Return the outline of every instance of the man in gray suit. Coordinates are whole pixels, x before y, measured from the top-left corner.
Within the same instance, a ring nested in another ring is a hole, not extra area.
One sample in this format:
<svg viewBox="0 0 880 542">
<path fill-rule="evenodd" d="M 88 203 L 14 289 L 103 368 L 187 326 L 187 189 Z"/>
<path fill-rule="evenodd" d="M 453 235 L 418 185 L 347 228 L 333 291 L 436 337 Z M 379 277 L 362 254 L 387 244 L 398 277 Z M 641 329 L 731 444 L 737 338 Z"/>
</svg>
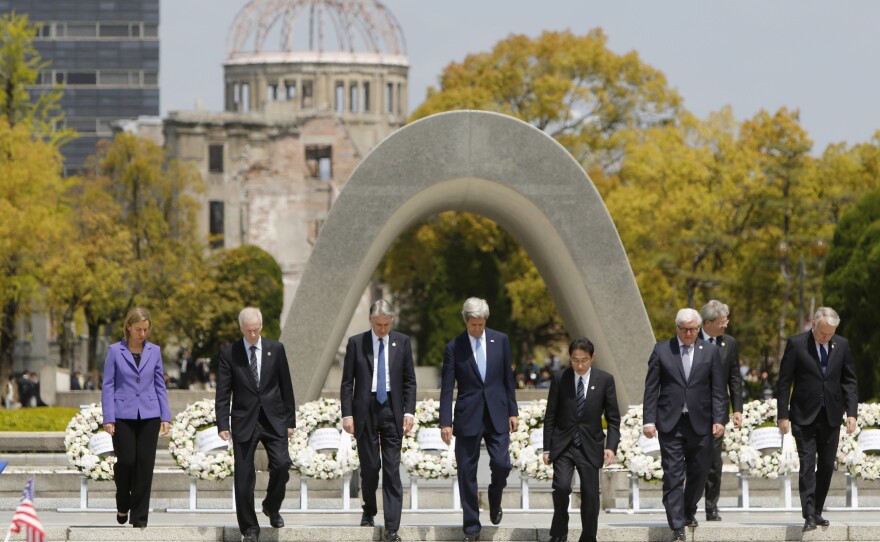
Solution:
<svg viewBox="0 0 880 542">
<path fill-rule="evenodd" d="M 656 343 L 648 362 L 643 403 L 644 415 L 643 433 L 648 439 L 659 435 L 663 475 L 663 500 L 669 526 L 673 531 L 673 540 L 685 540 L 684 527 L 696 527 L 698 523 L 695 517 L 698 502 L 702 496 L 711 458 L 712 437 L 720 437 L 724 431 L 723 421 L 726 398 L 720 353 L 716 346 L 698 337 L 702 318 L 695 309 L 685 308 L 678 311 L 675 320 L 677 332 L 674 338 Z"/>
<path fill-rule="evenodd" d="M 729 323 L 729 307 L 717 300 L 711 300 L 700 310 L 703 323 L 700 338 L 713 344 L 719 348 L 722 361 L 722 369 L 729 401 L 724 405 L 724 425 L 730 421 L 729 411 L 732 404 L 734 427 L 739 427 L 742 421 L 742 377 L 739 365 L 739 354 L 736 340 L 730 335 L 724 333 Z M 722 469 L 722 451 L 723 437 L 716 437 L 713 441 L 713 451 L 705 489 L 705 509 L 707 521 L 720 521 L 721 517 L 718 512 Z"/>
</svg>

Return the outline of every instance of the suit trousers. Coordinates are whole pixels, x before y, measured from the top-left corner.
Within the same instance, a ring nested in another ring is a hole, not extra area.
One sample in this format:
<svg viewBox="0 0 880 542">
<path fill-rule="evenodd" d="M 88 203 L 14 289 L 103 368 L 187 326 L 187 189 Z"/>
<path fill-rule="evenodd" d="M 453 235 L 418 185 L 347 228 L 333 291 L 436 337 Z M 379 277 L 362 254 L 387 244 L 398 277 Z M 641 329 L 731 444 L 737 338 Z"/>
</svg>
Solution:
<svg viewBox="0 0 880 542">
<path fill-rule="evenodd" d="M 803 517 L 822 513 L 829 488 L 835 465 L 840 429 L 840 425 L 831 425 L 828 421 L 826 410 L 822 407 L 813 423 L 806 425 L 800 425 L 792 424 L 792 432 L 796 442 L 799 459 L 799 492 L 802 508 Z"/>
<path fill-rule="evenodd" d="M 687 415 L 682 414 L 675 428 L 669 432 L 659 432 L 661 451 L 661 465 L 664 471 L 663 482 L 663 502 L 666 512 L 668 523 L 671 529 L 683 529 L 686 517 L 695 517 L 698 503 L 704 491 L 712 450 L 712 434 L 699 435 L 694 430 Z"/>
<path fill-rule="evenodd" d="M 720 495 L 722 471 L 723 464 L 722 455 L 723 436 L 713 438 L 712 453 L 705 489 L 705 510 L 707 514 L 712 513 L 717 513 L 718 503 Z"/>
<path fill-rule="evenodd" d="M 366 426 L 357 439 L 357 445 L 362 484 L 363 512 L 374 517 L 377 513 L 376 493 L 378 485 L 380 468 L 382 473 L 384 527 L 386 531 L 399 529 L 402 506 L 402 485 L 400 475 L 400 464 L 402 437 L 402 429 L 396 422 L 389 399 L 383 406 L 373 399 Z"/>
<path fill-rule="evenodd" d="M 117 462 L 114 468 L 114 478 L 116 486 L 116 504 L 118 512 L 129 512 L 129 522 L 133 524 L 146 524 L 148 520 L 149 506 L 153 473 L 156 455 L 157 443 L 161 421 L 158 417 L 145 419 L 117 419 L 113 439 L 113 444 Z"/>
<path fill-rule="evenodd" d="M 238 523 L 242 534 L 253 532 L 259 533 L 259 525 L 254 506 L 254 495 L 256 479 L 254 460 L 257 444 L 261 442 L 267 452 L 269 467 L 269 478 L 266 497 L 262 502 L 262 509 L 273 514 L 279 510 L 285 497 L 286 485 L 289 479 L 290 460 L 287 434 L 280 436 L 275 433 L 261 408 L 258 421 L 250 440 L 241 442 L 233 439 L 235 504 Z"/>
<path fill-rule="evenodd" d="M 580 481 L 581 504 L 580 509 L 582 532 L 579 542 L 596 542 L 600 502 L 599 469 L 589 462 L 583 448 L 570 443 L 568 447 L 553 461 L 553 497 L 554 513 L 551 524 L 550 535 L 556 537 L 568 536 L 569 515 L 568 510 L 574 472 L 576 468 Z"/>
<path fill-rule="evenodd" d="M 508 432 L 496 433 L 490 417 L 488 408 L 484 408 L 483 434 L 474 436 L 456 436 L 455 441 L 455 453 L 459 475 L 459 492 L 463 515 L 463 531 L 467 534 L 478 533 L 481 529 L 479 514 L 477 472 L 481 448 L 481 443 L 484 439 L 490 459 L 490 484 L 488 490 L 488 498 L 490 506 L 500 506 L 503 490 L 507 483 L 507 479 L 512 467 L 509 456 L 509 448 L 510 436 Z"/>
</svg>

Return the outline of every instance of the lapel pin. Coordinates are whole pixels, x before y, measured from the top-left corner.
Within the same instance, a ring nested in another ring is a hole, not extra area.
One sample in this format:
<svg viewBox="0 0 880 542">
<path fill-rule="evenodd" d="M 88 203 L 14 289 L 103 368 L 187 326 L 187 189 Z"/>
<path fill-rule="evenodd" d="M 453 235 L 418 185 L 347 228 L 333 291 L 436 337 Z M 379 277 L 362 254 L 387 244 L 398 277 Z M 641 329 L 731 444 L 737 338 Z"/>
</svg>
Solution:
<svg viewBox="0 0 880 542">
<path fill-rule="evenodd" d="M 726 343 L 722 342 L 720 343 L 722 347 L 726 345 Z"/>
<path fill-rule="evenodd" d="M 494 339 L 490 339 L 490 342 L 494 343 L 496 341 Z"/>
<path fill-rule="evenodd" d="M 595 389 L 595 386 L 591 386 L 590 389 L 593 390 Z"/>
<path fill-rule="evenodd" d="M 396 343 L 392 343 L 392 346 L 395 347 L 396 347 Z"/>
<path fill-rule="evenodd" d="M 697 348 L 702 349 L 703 349 L 703 346 L 701 345 Z"/>
<path fill-rule="evenodd" d="M 267 352 L 267 356 L 271 356 L 271 352 Z"/>
</svg>

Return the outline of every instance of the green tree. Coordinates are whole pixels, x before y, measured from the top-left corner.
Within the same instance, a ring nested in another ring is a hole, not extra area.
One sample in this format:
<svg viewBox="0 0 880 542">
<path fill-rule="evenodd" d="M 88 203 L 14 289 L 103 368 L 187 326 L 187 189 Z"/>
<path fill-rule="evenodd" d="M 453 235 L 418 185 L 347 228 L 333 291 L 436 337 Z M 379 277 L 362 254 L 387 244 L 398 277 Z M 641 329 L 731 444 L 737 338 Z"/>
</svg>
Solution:
<svg viewBox="0 0 880 542">
<path fill-rule="evenodd" d="M 11 369 L 15 345 L 14 325 L 23 308 L 40 294 L 38 285 L 47 248 L 58 238 L 59 217 L 64 211 L 56 196 L 64 191 L 60 176 L 61 162 L 56 147 L 74 136 L 72 131 L 55 129 L 61 117 L 58 106 L 61 92 L 57 89 L 39 96 L 32 96 L 28 90 L 45 66 L 33 46 L 36 28 L 28 23 L 27 17 L 9 13 L 0 17 L 0 140 L 0 199 L 3 212 L 0 216 L 0 226 L 4 247 L 0 252 L 0 265 L 3 269 L 0 288 L 0 375 L 4 382 Z"/>
<path fill-rule="evenodd" d="M 866 194 L 849 210 L 845 213 L 837 225 L 826 263 L 823 290 L 828 305 L 836 308 L 841 316 L 840 333 L 848 338 L 855 357 L 861 401 L 877 399 L 880 380 L 880 332 L 876 324 L 880 315 L 880 307 L 876 302 L 876 293 L 880 285 L 880 190 L 874 190 Z"/>
<path fill-rule="evenodd" d="M 624 143 L 620 133 L 627 129 L 641 129 L 675 122 L 680 113 L 680 98 L 667 84 L 662 73 L 643 63 L 635 52 L 619 55 L 607 49 L 607 37 L 598 28 L 581 37 L 569 32 L 546 32 L 534 39 L 516 34 L 500 42 L 488 53 L 475 54 L 445 68 L 440 78 L 440 89 L 430 89 L 426 100 L 412 115 L 413 120 L 439 112 L 458 109 L 481 109 L 512 115 L 548 133 L 568 149 L 596 179 L 616 170 L 620 165 Z M 456 213 L 446 213 L 412 228 L 395 244 L 380 268 L 379 278 L 392 285 L 402 305 L 401 325 L 419 338 L 420 363 L 438 363 L 444 342 L 460 330 L 460 306 L 466 296 L 475 295 L 487 298 L 493 313 L 490 324 L 511 334 L 516 354 L 529 352 L 542 343 L 566 339 L 560 318 L 537 269 L 522 248 L 510 236 L 487 218 Z M 484 262 L 477 277 L 474 272 L 458 274 L 462 262 Z M 402 268 L 409 265 L 424 272 L 420 274 Z M 456 288 L 456 295 L 450 295 L 449 287 Z M 482 242 L 469 242 L 475 235 Z M 482 232 L 491 232 L 489 240 Z M 491 266 L 485 261 L 491 255 Z"/>
<path fill-rule="evenodd" d="M 56 148 L 42 140 L 35 140 L 26 125 L 10 126 L 5 117 L 0 116 L 0 301 L 2 308 L 0 315 L 0 378 L 4 383 L 12 369 L 15 341 L 15 325 L 17 317 L 42 295 L 41 281 L 45 276 L 44 264 L 61 238 L 67 210 L 60 200 L 65 186 L 59 174 L 61 158 Z"/>
<path fill-rule="evenodd" d="M 161 148 L 149 140 L 125 133 L 116 136 L 112 141 L 100 143 L 94 166 L 87 169 L 97 172 L 88 182 L 105 188 L 119 212 L 114 221 L 124 228 L 128 241 L 127 248 L 116 255 L 123 289 L 106 291 L 106 295 L 91 297 L 82 305 L 89 332 L 89 366 L 96 367 L 97 341 L 102 326 L 115 325 L 110 329 L 111 341 L 121 337 L 121 328 L 117 327 L 130 307 L 138 305 L 148 308 L 155 323 L 151 337 L 159 342 L 179 331 L 165 325 L 173 320 L 168 313 L 169 305 L 178 293 L 188 288 L 188 283 L 200 275 L 206 248 L 197 233 L 197 213 L 200 208 L 198 196 L 204 189 L 203 181 L 192 165 L 169 159 Z"/>
</svg>

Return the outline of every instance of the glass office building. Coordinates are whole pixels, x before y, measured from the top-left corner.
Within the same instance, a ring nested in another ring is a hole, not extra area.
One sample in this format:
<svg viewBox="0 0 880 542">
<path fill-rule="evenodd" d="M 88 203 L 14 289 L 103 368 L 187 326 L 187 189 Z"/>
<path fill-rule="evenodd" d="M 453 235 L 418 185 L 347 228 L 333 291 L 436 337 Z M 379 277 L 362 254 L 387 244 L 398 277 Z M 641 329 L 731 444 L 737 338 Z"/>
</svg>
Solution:
<svg viewBox="0 0 880 542">
<path fill-rule="evenodd" d="M 95 153 L 97 141 L 112 138 L 111 123 L 117 120 L 159 115 L 159 0 L 0 0 L 0 13 L 15 12 L 28 15 L 30 21 L 39 27 L 35 45 L 42 58 L 52 63 L 41 73 L 34 90 L 38 92 L 59 83 L 64 84 L 64 96 L 61 103 L 67 126 L 75 129 L 81 136 L 61 149 L 65 157 L 65 174 L 72 174 L 84 167 L 89 156 Z"/>
</svg>

